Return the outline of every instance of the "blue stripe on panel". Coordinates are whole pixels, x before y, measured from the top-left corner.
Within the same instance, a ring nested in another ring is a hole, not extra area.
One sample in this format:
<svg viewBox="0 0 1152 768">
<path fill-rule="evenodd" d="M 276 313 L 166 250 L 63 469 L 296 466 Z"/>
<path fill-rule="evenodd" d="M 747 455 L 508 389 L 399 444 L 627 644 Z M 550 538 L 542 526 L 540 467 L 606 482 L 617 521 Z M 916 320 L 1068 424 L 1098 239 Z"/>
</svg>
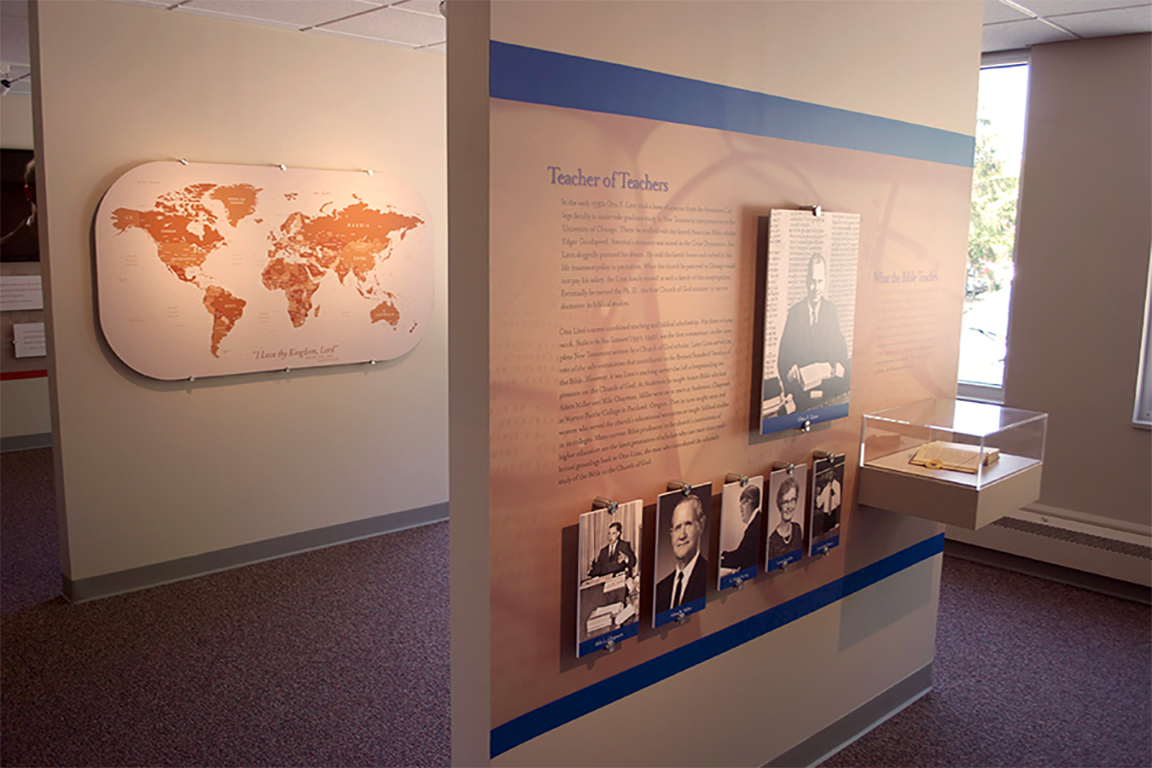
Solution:
<svg viewBox="0 0 1152 768">
<path fill-rule="evenodd" d="M 944 534 L 939 534 L 775 607 L 545 705 L 492 729 L 490 733 L 490 757 L 495 757 L 549 731 L 668 678 L 838 601 L 886 578 L 943 552 Z"/>
<path fill-rule="evenodd" d="M 607 62 L 494 41 L 490 41 L 490 97 L 643 118 L 689 125 L 967 167 L 973 167 L 975 137 L 905 122 Z"/>
</svg>

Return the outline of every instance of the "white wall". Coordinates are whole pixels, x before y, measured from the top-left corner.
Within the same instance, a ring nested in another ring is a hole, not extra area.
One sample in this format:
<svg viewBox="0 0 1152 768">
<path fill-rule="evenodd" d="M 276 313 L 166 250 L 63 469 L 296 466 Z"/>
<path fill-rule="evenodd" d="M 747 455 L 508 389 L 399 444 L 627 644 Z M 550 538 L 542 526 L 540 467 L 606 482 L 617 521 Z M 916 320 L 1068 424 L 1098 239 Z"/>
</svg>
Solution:
<svg viewBox="0 0 1152 768">
<path fill-rule="evenodd" d="M 33 11 L 33 53 L 40 91 L 36 141 L 44 174 L 40 194 L 48 213 L 45 261 L 53 387 L 52 401 L 65 576 L 76 580 L 447 501 L 445 100 L 443 56 L 309 34 L 256 27 L 123 4 L 60 1 L 35 4 Z M 120 363 L 103 340 L 95 320 L 90 232 L 100 195 L 126 170 L 143 162 L 180 157 L 193 161 L 345 169 L 373 168 L 400 176 L 416 187 L 431 207 L 435 237 L 435 309 L 424 339 L 408 356 L 370 369 L 345 367 L 221 378 L 188 384 L 159 382 L 139 376 Z"/>
<path fill-rule="evenodd" d="M 1152 434 L 1131 425 L 1139 359 L 1152 221 L 1152 34 L 1039 45 L 1032 50 L 1026 146 L 1020 203 L 1005 395 L 1007 405 L 1050 413 L 1041 504 L 1096 517 L 1147 532 L 1152 519 Z"/>
</svg>

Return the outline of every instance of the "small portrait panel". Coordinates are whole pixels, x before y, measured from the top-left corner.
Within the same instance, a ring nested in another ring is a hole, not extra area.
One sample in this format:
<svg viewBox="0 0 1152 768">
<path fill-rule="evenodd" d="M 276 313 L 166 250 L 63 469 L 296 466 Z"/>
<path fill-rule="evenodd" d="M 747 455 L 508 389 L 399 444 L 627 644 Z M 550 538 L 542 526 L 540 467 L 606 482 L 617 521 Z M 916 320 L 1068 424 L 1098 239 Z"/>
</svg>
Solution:
<svg viewBox="0 0 1152 768">
<path fill-rule="evenodd" d="M 811 496 L 812 500 L 810 515 L 810 556 L 820 555 L 839 545 L 841 514 L 842 510 L 845 455 L 839 454 L 829 457 L 816 458 L 813 465 Z"/>
<path fill-rule="evenodd" d="M 658 496 L 657 517 L 653 626 L 658 627 L 705 608 L 709 567 L 704 551 L 711 503 L 711 482 L 691 487 L 688 493 L 680 490 L 667 492 Z"/>
<path fill-rule="evenodd" d="M 757 576 L 763 553 L 764 543 L 762 504 L 764 480 L 763 475 L 747 478 L 747 483 L 743 485 L 739 482 L 728 483 L 723 486 L 721 504 L 721 516 L 719 577 L 718 590 L 724 590 Z"/>
<path fill-rule="evenodd" d="M 607 509 L 597 509 L 581 515 L 579 527 L 579 592 L 577 602 L 577 658 L 638 634 L 641 587 L 642 583 L 640 562 L 643 500 L 635 500 L 619 505 L 613 513 Z"/>
<path fill-rule="evenodd" d="M 773 571 L 798 561 L 803 557 L 804 541 L 804 511 L 806 507 L 807 476 L 808 466 L 800 463 L 790 470 L 782 469 L 772 472 L 769 479 L 768 506 L 768 531 L 766 571 Z"/>
</svg>

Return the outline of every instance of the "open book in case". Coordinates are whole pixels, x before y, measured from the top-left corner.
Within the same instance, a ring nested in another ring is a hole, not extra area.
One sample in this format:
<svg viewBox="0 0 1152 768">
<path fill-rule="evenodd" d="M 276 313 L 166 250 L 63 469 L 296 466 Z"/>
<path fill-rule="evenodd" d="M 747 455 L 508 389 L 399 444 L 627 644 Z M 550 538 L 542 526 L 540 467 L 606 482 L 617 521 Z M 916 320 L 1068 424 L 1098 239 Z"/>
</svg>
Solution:
<svg viewBox="0 0 1152 768">
<path fill-rule="evenodd" d="M 984 403 L 943 399 L 928 399 L 864 415 L 862 427 L 858 503 L 971 529 L 979 528 L 1039 499 L 1039 495 L 1047 421 L 1047 414 Z"/>
</svg>

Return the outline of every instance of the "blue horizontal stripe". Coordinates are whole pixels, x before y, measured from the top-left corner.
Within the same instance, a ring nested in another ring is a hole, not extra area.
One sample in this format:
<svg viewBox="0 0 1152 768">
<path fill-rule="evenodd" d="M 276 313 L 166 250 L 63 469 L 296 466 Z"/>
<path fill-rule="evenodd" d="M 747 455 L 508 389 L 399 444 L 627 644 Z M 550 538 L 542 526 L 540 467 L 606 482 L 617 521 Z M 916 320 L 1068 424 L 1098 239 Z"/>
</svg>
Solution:
<svg viewBox="0 0 1152 768">
<path fill-rule="evenodd" d="M 975 138 L 967 135 L 895 120 L 607 62 L 490 40 L 490 97 L 621 115 L 689 125 L 967 167 L 973 167 Z"/>
<path fill-rule="evenodd" d="M 886 578 L 943 552 L 944 534 L 939 534 L 782 604 L 545 705 L 492 729 L 490 733 L 490 757 L 495 757 L 549 731 L 668 678 L 838 601 Z"/>
</svg>

